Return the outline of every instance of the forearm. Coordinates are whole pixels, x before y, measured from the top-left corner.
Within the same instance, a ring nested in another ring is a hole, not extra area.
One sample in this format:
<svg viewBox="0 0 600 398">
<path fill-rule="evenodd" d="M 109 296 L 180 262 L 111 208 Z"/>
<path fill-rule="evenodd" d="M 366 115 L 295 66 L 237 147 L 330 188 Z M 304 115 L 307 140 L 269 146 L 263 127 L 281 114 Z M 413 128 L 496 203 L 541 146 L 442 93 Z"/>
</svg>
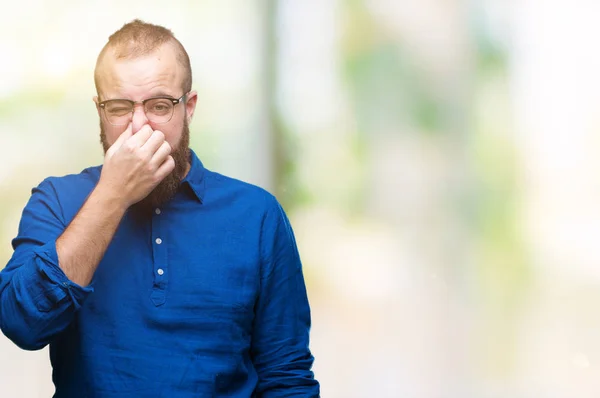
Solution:
<svg viewBox="0 0 600 398">
<path fill-rule="evenodd" d="M 78 213 L 55 243 L 60 267 L 69 279 L 80 286 L 87 286 L 91 281 L 95 271 L 116 231 L 119 224 L 127 208 L 122 199 L 105 189 L 99 184 L 92 192 Z"/>
<path fill-rule="evenodd" d="M 6 266 L 0 272 L 0 328 L 4 334 L 22 348 L 32 350 L 42 348 L 70 324 L 77 310 L 92 291 L 92 287 L 82 287 L 68 279 L 59 266 L 55 240 L 65 231 L 66 226 L 56 193 L 52 179 L 46 179 L 37 187 L 32 190 L 32 194 L 23 212 L 17 237 L 12 241 L 14 252 Z"/>
<path fill-rule="evenodd" d="M 260 378 L 258 390 L 260 398 L 275 397 L 318 397 L 320 388 L 312 370 L 314 358 L 309 348 L 310 313 L 301 275 L 273 285 L 279 291 L 286 292 L 284 299 L 273 299 L 276 295 L 270 294 L 269 303 L 264 307 L 259 299 L 257 314 L 257 320 L 253 335 L 253 361 Z"/>
<path fill-rule="evenodd" d="M 71 322 L 75 313 L 92 289 L 78 286 L 69 281 L 58 266 L 55 249 L 55 242 L 51 241 L 34 252 L 27 258 L 16 262 L 9 262 L 6 268 L 0 275 L 0 327 L 5 335 L 23 349 L 34 350 L 42 348 L 50 342 L 52 338 L 66 328 Z"/>
</svg>

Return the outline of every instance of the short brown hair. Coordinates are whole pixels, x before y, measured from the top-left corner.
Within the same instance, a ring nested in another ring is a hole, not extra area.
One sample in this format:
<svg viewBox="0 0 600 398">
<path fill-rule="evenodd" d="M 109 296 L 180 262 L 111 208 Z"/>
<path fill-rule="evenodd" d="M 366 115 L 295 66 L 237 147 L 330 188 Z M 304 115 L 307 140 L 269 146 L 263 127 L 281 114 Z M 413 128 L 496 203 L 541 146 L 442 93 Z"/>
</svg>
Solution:
<svg viewBox="0 0 600 398">
<path fill-rule="evenodd" d="M 122 27 L 111 35 L 99 55 L 96 64 L 94 75 L 94 79 L 96 90 L 99 95 L 99 87 L 100 77 L 99 66 L 107 51 L 111 49 L 117 59 L 133 59 L 150 53 L 154 51 L 164 44 L 170 42 L 175 46 L 179 63 L 183 66 L 185 72 L 182 87 L 185 93 L 191 91 L 192 79 L 192 72 L 189 57 L 183 45 L 176 39 L 171 30 L 161 26 L 148 23 L 138 19 L 135 19 Z"/>
</svg>

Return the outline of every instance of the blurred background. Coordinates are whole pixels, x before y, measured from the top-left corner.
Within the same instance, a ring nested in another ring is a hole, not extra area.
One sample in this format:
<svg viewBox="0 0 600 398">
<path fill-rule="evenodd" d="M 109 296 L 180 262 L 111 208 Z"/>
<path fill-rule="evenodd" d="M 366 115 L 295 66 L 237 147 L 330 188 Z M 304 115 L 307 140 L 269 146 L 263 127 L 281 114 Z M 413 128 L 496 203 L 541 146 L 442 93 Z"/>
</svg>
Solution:
<svg viewBox="0 0 600 398">
<path fill-rule="evenodd" d="M 103 163 L 92 77 L 96 57 L 110 34 L 136 17 L 171 29 L 189 52 L 199 99 L 190 143 L 207 168 L 265 187 L 277 196 L 291 218 L 303 261 L 313 318 L 311 347 L 324 398 L 462 397 L 596 397 L 600 395 L 600 228 L 600 54 L 598 47 L 600 3 L 590 0 L 336 0 L 68 1 L 54 2 L 22 0 L 0 14 L 0 269 L 9 260 L 20 216 L 32 188 L 47 176 L 79 172 L 87 166 Z M 53 390 L 47 350 L 24 353 L 2 336 L 0 340 L 0 396 L 12 398 L 51 397 Z"/>
</svg>

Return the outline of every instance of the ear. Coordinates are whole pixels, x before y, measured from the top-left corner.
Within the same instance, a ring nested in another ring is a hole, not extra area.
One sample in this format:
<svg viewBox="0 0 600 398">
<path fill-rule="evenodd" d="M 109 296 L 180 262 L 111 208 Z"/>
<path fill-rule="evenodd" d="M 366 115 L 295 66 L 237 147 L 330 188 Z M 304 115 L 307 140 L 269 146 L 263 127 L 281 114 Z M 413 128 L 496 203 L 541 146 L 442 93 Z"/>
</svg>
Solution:
<svg viewBox="0 0 600 398">
<path fill-rule="evenodd" d="M 93 101 L 95 104 L 99 117 L 101 116 L 100 113 L 101 109 L 100 111 L 98 96 L 93 96 Z"/>
<path fill-rule="evenodd" d="M 186 104 L 185 102 L 186 112 L 186 116 L 188 124 L 191 122 L 196 107 L 197 99 L 197 92 L 195 91 L 190 91 L 186 98 Z"/>
</svg>

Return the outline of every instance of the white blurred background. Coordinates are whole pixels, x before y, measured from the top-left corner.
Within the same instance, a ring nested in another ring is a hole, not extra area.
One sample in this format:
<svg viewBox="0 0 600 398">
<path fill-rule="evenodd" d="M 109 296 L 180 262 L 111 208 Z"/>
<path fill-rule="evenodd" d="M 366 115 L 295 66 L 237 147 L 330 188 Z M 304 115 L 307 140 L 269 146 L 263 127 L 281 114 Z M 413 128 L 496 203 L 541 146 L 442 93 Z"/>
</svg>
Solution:
<svg viewBox="0 0 600 398">
<path fill-rule="evenodd" d="M 596 397 L 600 395 L 600 225 L 600 29 L 600 3 L 589 0 L 331 0 L 73 1 L 54 2 L 23 0 L 0 11 L 0 268 L 8 261 L 19 218 L 32 188 L 47 176 L 74 173 L 102 161 L 93 79 L 94 60 L 110 34 L 132 19 L 139 18 L 171 28 L 190 54 L 199 103 L 192 127 L 192 145 L 208 168 L 263 186 L 278 196 L 291 218 L 303 260 L 313 315 L 312 348 L 324 398 L 462 397 Z M 0 340 L 0 396 L 14 398 L 51 397 L 53 390 L 47 350 L 24 353 L 2 336 Z"/>
</svg>

